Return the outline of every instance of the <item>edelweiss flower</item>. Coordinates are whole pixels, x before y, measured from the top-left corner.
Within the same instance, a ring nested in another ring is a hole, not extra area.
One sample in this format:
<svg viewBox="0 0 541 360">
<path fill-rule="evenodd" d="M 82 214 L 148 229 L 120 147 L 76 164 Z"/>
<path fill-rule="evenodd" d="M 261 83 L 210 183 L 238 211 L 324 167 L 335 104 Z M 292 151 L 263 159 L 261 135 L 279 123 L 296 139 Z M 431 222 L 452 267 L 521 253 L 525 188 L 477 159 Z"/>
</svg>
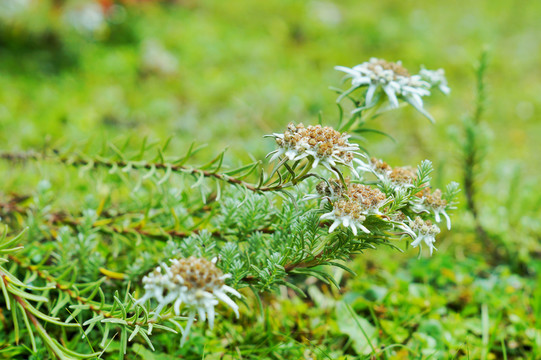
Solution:
<svg viewBox="0 0 541 360">
<path fill-rule="evenodd" d="M 398 100 L 396 94 L 400 92 L 400 85 L 399 80 L 410 76 L 408 71 L 402 65 L 400 61 L 395 63 L 371 57 L 370 61 L 357 65 L 352 68 L 348 68 L 343 66 L 336 66 L 334 69 L 345 72 L 351 77 L 353 89 L 363 86 L 369 86 L 365 98 L 366 106 L 374 105 L 372 103 L 377 90 L 381 88 L 387 96 L 392 107 L 398 107 Z"/>
<path fill-rule="evenodd" d="M 422 67 L 419 74 L 423 80 L 429 83 L 431 87 L 438 87 L 439 90 L 447 96 L 451 90 L 448 86 L 447 81 L 445 75 L 444 69 L 433 70 L 429 70 Z"/>
<path fill-rule="evenodd" d="M 446 200 L 442 198 L 442 193 L 440 189 L 436 189 L 432 194 L 427 186 L 416 196 L 420 199 L 420 204 L 414 204 L 414 210 L 419 212 L 424 211 L 433 212 L 435 217 L 436 222 L 440 223 L 442 214 L 445 217 L 448 229 L 450 230 L 451 226 L 451 222 L 450 218 L 446 212 L 446 208 L 448 204 Z"/>
<path fill-rule="evenodd" d="M 347 73 L 352 82 L 352 87 L 341 95 L 338 99 L 339 101 L 359 87 L 368 86 L 365 96 L 365 106 L 352 111 L 355 112 L 360 111 L 366 107 L 373 106 L 378 90 L 382 89 L 389 101 L 391 108 L 395 108 L 399 106 L 399 99 L 407 102 L 424 115 L 433 121 L 432 117 L 424 110 L 422 97 L 430 95 L 430 88 L 434 86 L 438 86 L 442 92 L 450 92 L 445 79 L 443 76 L 443 70 L 432 71 L 424 69 L 417 75 L 411 75 L 402 65 L 400 61 L 396 62 L 390 62 L 372 57 L 369 61 L 350 68 L 342 66 L 336 66 L 335 69 Z"/>
<path fill-rule="evenodd" d="M 339 225 L 343 225 L 352 229 L 354 235 L 357 235 L 357 227 L 366 233 L 371 233 L 363 224 L 367 216 L 372 215 L 378 215 L 382 213 L 378 210 L 387 202 L 385 195 L 379 190 L 366 185 L 350 183 L 346 190 L 343 186 L 332 189 L 325 189 L 324 191 L 334 190 L 334 198 L 339 197 L 339 199 L 333 202 L 333 210 L 321 216 L 321 219 L 335 220 L 328 230 L 332 233 Z M 330 183 L 333 184 L 331 179 Z"/>
<path fill-rule="evenodd" d="M 421 242 L 425 241 L 424 242 L 430 249 L 430 255 L 432 255 L 434 249 L 436 249 L 434 245 L 435 241 L 435 236 L 440 233 L 440 229 L 429 221 L 423 221 L 420 217 L 416 217 L 414 221 L 410 221 L 409 226 L 415 233 L 416 237 L 411 244 L 414 248 L 421 245 Z"/>
<path fill-rule="evenodd" d="M 343 225 L 346 227 L 350 227 L 355 236 L 357 234 L 357 228 L 359 228 L 366 233 L 371 233 L 363 224 L 367 217 L 363 213 L 362 207 L 357 201 L 348 200 L 342 199 L 344 200 L 339 200 L 333 203 L 333 210 L 330 212 L 322 215 L 321 219 L 335 220 L 329 229 L 329 233 L 333 232 L 339 225 Z"/>
<path fill-rule="evenodd" d="M 173 303 L 173 310 L 176 315 L 180 315 L 181 305 L 185 306 L 188 312 L 188 320 L 182 335 L 181 346 L 184 344 L 196 315 L 204 322 L 206 318 L 212 330 L 215 317 L 215 307 L 220 300 L 226 304 L 239 316 L 238 307 L 226 293 L 229 293 L 237 297 L 242 296 L 236 290 L 226 285 L 224 280 L 230 277 L 229 273 L 225 275 L 215 265 L 215 260 L 211 261 L 193 256 L 185 259 L 172 259 L 170 267 L 163 263 L 142 279 L 146 293 L 141 299 L 137 300 L 136 304 L 140 305 L 152 298 L 157 299 L 158 305 L 153 316 L 158 317 L 162 309 L 167 305 Z"/>
<path fill-rule="evenodd" d="M 282 134 L 276 133 L 270 136 L 274 137 L 279 148 L 266 156 L 271 156 L 270 161 L 274 161 L 283 155 L 291 161 L 298 161 L 307 158 L 313 160 L 312 169 L 321 164 L 333 173 L 337 173 L 335 169 L 337 165 L 343 165 L 349 168 L 357 175 L 352 165 L 355 155 L 362 155 L 356 152 L 360 147 L 356 144 L 352 144 L 348 142 L 349 135 L 341 133 L 330 127 L 321 127 L 320 125 L 304 127 L 304 124 L 295 125 L 290 123 L 287 130 Z"/>
</svg>

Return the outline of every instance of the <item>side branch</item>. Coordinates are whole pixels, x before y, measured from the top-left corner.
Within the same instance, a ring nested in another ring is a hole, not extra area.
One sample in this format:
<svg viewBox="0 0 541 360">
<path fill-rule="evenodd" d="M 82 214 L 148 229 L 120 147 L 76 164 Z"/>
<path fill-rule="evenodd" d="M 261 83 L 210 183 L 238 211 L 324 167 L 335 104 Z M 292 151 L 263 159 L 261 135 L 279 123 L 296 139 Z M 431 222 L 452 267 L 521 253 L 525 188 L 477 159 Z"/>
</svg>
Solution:
<svg viewBox="0 0 541 360">
<path fill-rule="evenodd" d="M 93 159 L 76 158 L 65 156 L 57 155 L 56 150 L 54 156 L 29 150 L 28 152 L 0 152 L 0 158 L 8 161 L 17 162 L 32 160 L 55 160 L 66 165 L 78 167 L 90 167 L 94 168 L 101 167 L 109 169 L 124 168 L 128 168 L 138 170 L 161 170 L 211 178 L 234 185 L 238 185 L 254 192 L 264 192 L 280 190 L 287 186 L 257 186 L 231 176 L 208 170 L 162 162 L 155 163 L 151 163 L 143 161 L 129 161 L 121 160 L 117 161 L 93 158 Z"/>
</svg>

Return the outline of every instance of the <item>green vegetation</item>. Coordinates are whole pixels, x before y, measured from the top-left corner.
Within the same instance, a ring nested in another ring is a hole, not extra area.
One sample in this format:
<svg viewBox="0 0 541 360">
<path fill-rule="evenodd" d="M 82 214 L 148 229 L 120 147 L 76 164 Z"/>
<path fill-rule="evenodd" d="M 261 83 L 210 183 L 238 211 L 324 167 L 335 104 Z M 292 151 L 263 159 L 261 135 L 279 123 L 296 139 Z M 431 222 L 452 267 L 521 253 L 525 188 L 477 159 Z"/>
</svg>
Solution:
<svg viewBox="0 0 541 360">
<path fill-rule="evenodd" d="M 37 294 L 51 292 L 55 312 L 65 321 L 70 312 L 88 310 L 81 307 L 62 310 L 65 303 L 95 296 L 93 305 L 100 305 L 98 286 L 107 287 L 123 304 L 131 302 L 125 290 L 129 283 L 133 290 L 153 266 L 175 254 L 186 255 L 200 244 L 214 256 L 210 233 L 189 234 L 189 229 L 217 230 L 228 239 L 255 241 L 266 236 L 264 224 L 279 217 L 275 212 L 264 218 L 250 217 L 262 203 L 248 200 L 233 218 L 219 218 L 221 211 L 237 206 L 227 198 L 243 197 L 224 188 L 218 204 L 214 187 L 203 190 L 209 201 L 193 211 L 201 198 L 197 188 L 188 194 L 174 189 L 189 188 L 198 180 L 175 179 L 168 188 L 138 183 L 138 177 L 109 166 L 94 167 L 96 160 L 153 159 L 176 159 L 206 143 L 186 164 L 204 164 L 219 156 L 205 171 L 228 171 L 264 158 L 276 145 L 262 135 L 283 131 L 288 122 L 337 125 L 336 93 L 327 87 L 338 86 L 343 75 L 332 68 L 336 65 L 351 67 L 374 57 L 401 62 L 409 69 L 444 67 L 452 92 L 448 98 L 436 92 L 424 104 L 437 121 L 433 126 L 410 106 L 383 114 L 365 125 L 393 137 L 366 132 L 361 145 L 393 166 L 420 163 L 425 157 L 433 161 L 432 185 L 442 188 L 451 181 L 461 182 L 458 210 L 453 212 L 453 230 L 439 233 L 433 257 L 425 250 L 420 258 L 406 240 L 389 243 L 404 250 L 403 254 L 388 246 L 366 251 L 347 264 L 355 275 L 339 267 L 319 267 L 307 277 L 302 266 L 289 275 L 289 287 L 270 281 L 252 286 L 269 291 L 257 298 L 248 286 L 241 290 L 240 318 L 221 304 L 214 330 L 196 322 L 184 347 L 180 347 L 180 336 L 155 327 L 151 350 L 142 331 L 128 343 L 126 359 L 509 359 L 541 359 L 541 195 L 537 189 L 541 166 L 538 117 L 541 101 L 539 32 L 541 3 L 502 1 L 428 2 L 421 4 L 388 0 L 369 2 L 284 1 L 188 1 L 128 3 L 114 8 L 108 24 L 92 34 L 74 30 L 62 9 L 78 8 L 77 2 L 35 1 L 22 13 L 0 19 L 0 132 L 3 184 L 0 194 L 0 217 L 8 228 L 0 246 L 1 266 L 27 284 L 52 285 L 57 289 L 23 289 L 15 280 L 2 292 L 13 291 L 11 309 L 0 295 L 0 359 L 44 359 L 53 357 L 37 326 L 32 334 L 28 303 L 36 304 L 36 314 L 46 308 Z M 72 351 L 105 358 L 118 358 L 126 334 L 111 326 L 104 348 L 98 347 L 104 325 L 98 322 L 85 340 L 70 331 L 46 326 L 58 342 Z M 166 50 L 160 61 L 147 59 L 155 48 Z M 85 289 L 76 287 L 75 280 L 96 283 Z M 184 245 L 172 246 L 168 239 L 187 239 Z M 48 274 L 46 269 L 67 269 L 66 273 Z M 256 170 L 245 178 L 257 184 Z M 122 312 L 115 304 L 103 312 Z M 239 227 L 227 234 L 227 225 Z M 136 320 L 146 324 L 145 313 Z M 21 243 L 25 250 L 10 250 Z M 7 242 L 25 230 L 14 243 Z"/>
</svg>

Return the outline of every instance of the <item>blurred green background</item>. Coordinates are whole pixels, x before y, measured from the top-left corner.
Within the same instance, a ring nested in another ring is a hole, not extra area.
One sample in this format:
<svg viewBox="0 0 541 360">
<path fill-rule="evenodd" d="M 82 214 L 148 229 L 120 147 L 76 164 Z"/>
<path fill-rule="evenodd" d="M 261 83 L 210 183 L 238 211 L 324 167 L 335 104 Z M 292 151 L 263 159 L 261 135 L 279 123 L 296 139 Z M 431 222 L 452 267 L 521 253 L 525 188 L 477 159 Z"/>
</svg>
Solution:
<svg viewBox="0 0 541 360">
<path fill-rule="evenodd" d="M 472 219 L 464 209 L 454 217 L 455 231 L 439 237 L 439 252 L 432 259 L 417 260 L 412 250 L 400 255 L 387 249 L 358 258 L 359 277 L 347 283 L 341 294 L 367 319 L 378 306 L 395 307 L 398 315 L 411 314 L 405 321 L 417 321 L 418 337 L 397 339 L 380 330 L 385 326 L 372 320 L 385 342 L 415 341 L 413 347 L 440 351 L 437 356 L 462 357 L 468 344 L 472 358 L 503 358 L 504 352 L 512 358 L 538 358 L 534 351 L 541 348 L 541 294 L 534 295 L 541 228 L 539 221 L 541 198 L 537 189 L 541 166 L 541 123 L 538 116 L 541 105 L 541 21 L 541 1 L 488 1 L 420 2 L 408 1 L 315 1 L 271 0 L 144 2 L 6 0 L 0 7 L 0 140 L 2 151 L 40 149 L 46 145 L 62 146 L 132 139 L 135 145 L 145 137 L 163 141 L 172 135 L 169 155 L 182 154 L 192 141 L 209 145 L 201 157 L 213 155 L 228 147 L 227 163 L 235 165 L 264 157 L 275 145 L 261 136 L 280 131 L 290 122 L 316 123 L 320 113 L 325 124 L 336 124 L 338 114 L 331 86 L 340 86 L 341 74 L 333 69 L 334 65 L 353 66 L 374 57 L 400 61 L 415 74 L 422 64 L 431 69 L 444 68 L 452 91 L 449 98 L 437 93 L 426 100 L 426 108 L 436 119 L 435 126 L 407 106 L 371 121 L 369 126 L 390 133 L 397 141 L 369 134 L 365 146 L 392 165 L 415 164 L 426 158 L 433 160 L 437 171 L 435 185 L 462 180 L 458 143 L 462 136 L 462 119 L 474 111 L 475 97 L 474 66 L 482 50 L 488 50 L 489 66 L 487 74 L 488 104 L 482 127 L 488 146 L 478 182 L 482 221 L 500 241 L 516 249 L 528 270 L 516 276 L 510 264 L 486 264 L 481 246 L 472 230 Z M 350 333 L 339 327 L 341 313 L 330 312 L 331 335 L 320 334 L 319 345 L 305 345 L 320 357 L 319 346 L 330 354 L 355 353 L 355 339 L 342 349 L 333 348 L 332 337 Z M 33 190 L 39 178 L 24 178 L 3 162 L 5 190 Z M 483 337 L 483 305 L 491 316 L 500 316 L 499 322 L 491 321 L 489 341 Z M 328 291 L 321 299 L 321 312 L 341 295 Z M 504 311 L 517 301 L 515 292 L 524 292 L 514 318 Z M 452 301 L 468 303 L 453 310 Z M 423 299 L 438 306 L 423 308 Z M 40 177 L 54 176 L 41 172 Z"/>
<path fill-rule="evenodd" d="M 540 150 L 535 136 L 540 130 L 536 115 L 540 105 L 540 58 L 538 2 L 526 2 L 518 6 L 512 1 L 464 1 L 451 4 L 386 1 L 370 2 L 276 1 L 188 1 L 161 5 L 149 2 L 124 6 L 121 13 L 98 34 L 81 34 L 66 20 L 65 9 L 79 9 L 84 2 L 68 2 L 58 9 L 44 1 L 30 2 L 30 9 L 3 23 L 0 89 L 2 140 L 6 148 L 42 145 L 46 138 L 77 140 L 91 136 L 148 135 L 158 140 L 173 134 L 176 145 L 198 139 L 219 150 L 226 146 L 239 153 L 264 154 L 274 145 L 259 138 L 264 134 L 280 130 L 290 121 L 314 123 L 320 110 L 326 123 L 336 122 L 335 94 L 327 89 L 340 83 L 341 74 L 332 69 L 336 65 L 353 66 L 372 57 L 381 57 L 391 61 L 400 60 L 415 73 L 422 64 L 430 68 L 444 68 L 453 91 L 449 98 L 432 97 L 426 105 L 439 122 L 434 128 L 410 109 L 391 113 L 377 123 L 398 139 L 398 144 L 371 145 L 374 153 L 386 157 L 398 152 L 396 146 L 405 146 L 407 152 L 400 151 L 400 162 L 414 162 L 427 156 L 445 159 L 452 148 L 446 138 L 447 130 L 472 109 L 474 80 L 471 67 L 484 47 L 490 50 L 489 86 L 490 96 L 489 126 L 493 133 L 494 151 L 490 160 L 527 159 L 531 172 L 541 164 L 539 157 L 529 155 Z M 144 76 L 143 58 L 147 41 L 157 41 L 176 61 L 173 74 Z"/>
</svg>

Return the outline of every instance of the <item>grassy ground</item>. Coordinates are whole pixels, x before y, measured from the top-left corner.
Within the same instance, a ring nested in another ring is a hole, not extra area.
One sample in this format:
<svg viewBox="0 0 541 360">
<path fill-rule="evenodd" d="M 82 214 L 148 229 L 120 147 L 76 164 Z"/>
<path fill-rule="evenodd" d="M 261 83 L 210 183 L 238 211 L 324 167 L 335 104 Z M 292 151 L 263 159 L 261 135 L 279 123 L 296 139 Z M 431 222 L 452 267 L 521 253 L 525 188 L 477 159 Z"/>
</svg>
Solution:
<svg viewBox="0 0 541 360">
<path fill-rule="evenodd" d="M 336 273 L 342 288 L 332 290 L 316 282 L 308 284 L 309 299 L 300 299 L 286 291 L 265 300 L 263 313 L 250 297 L 239 322 L 221 321 L 215 333 L 196 328 L 190 347 L 181 349 L 166 342 L 152 354 L 136 343 L 131 351 L 146 359 L 171 359 L 182 354 L 189 358 L 222 359 L 360 358 L 373 352 L 390 359 L 541 359 L 541 274 L 539 266 L 540 212 L 541 197 L 535 188 L 541 166 L 540 143 L 535 135 L 540 133 L 541 51 L 539 42 L 541 2 L 527 2 L 518 6 L 514 1 L 402 2 L 387 0 L 373 2 L 273 1 L 257 2 L 241 0 L 233 2 L 213 1 L 185 1 L 175 5 L 144 4 L 128 7 L 125 19 L 97 39 L 73 32 L 46 2 L 41 2 L 26 16 L 1 28 L 0 61 L 0 141 L 4 150 L 35 149 L 48 145 L 98 148 L 103 141 L 141 143 L 144 136 L 161 141 L 172 135 L 170 155 L 184 150 L 193 140 L 210 145 L 201 154 L 202 159 L 229 146 L 227 162 L 234 164 L 265 156 L 274 144 L 261 136 L 281 130 L 289 121 L 315 123 L 320 112 L 325 123 L 336 124 L 335 95 L 327 86 L 339 84 L 341 75 L 332 68 L 336 65 L 352 66 L 374 56 L 401 61 L 414 72 L 422 65 L 445 68 L 452 91 L 451 97 L 432 96 L 426 106 L 438 121 L 434 126 L 410 109 L 402 109 L 374 120 L 371 126 L 392 134 L 396 143 L 375 135 L 368 138 L 370 151 L 396 165 L 416 163 L 427 157 L 433 160 L 440 174 L 435 184 L 461 179 L 460 156 L 454 137 L 461 137 L 461 119 L 473 111 L 475 82 L 472 68 L 482 49 L 489 49 L 488 108 L 483 124 L 489 145 L 479 181 L 481 218 L 493 239 L 515 255 L 492 262 L 472 230 L 472 219 L 463 206 L 454 218 L 454 230 L 439 237 L 439 252 L 430 258 L 417 259 L 415 250 L 400 255 L 390 249 L 361 255 L 353 266 L 357 277 Z M 73 191 L 58 192 L 58 202 L 74 206 L 74 198 L 94 189 L 79 186 L 76 179 L 65 185 L 65 178 L 44 165 L 12 171 L 11 164 L 1 163 L 5 192 L 33 193 L 39 179 L 48 178 L 57 186 L 69 186 Z M 178 61 L 174 75 L 146 74 L 141 64 L 144 44 L 150 40 L 159 41 Z"/>
</svg>

